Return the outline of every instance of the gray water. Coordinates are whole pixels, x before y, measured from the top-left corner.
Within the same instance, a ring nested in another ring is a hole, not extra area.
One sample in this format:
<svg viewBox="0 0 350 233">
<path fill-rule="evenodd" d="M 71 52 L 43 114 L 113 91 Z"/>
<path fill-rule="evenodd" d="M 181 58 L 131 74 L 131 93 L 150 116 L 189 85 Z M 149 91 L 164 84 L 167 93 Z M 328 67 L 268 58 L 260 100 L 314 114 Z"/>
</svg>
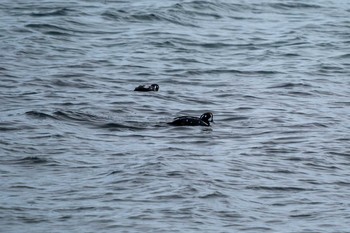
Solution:
<svg viewBox="0 0 350 233">
<path fill-rule="evenodd" d="M 0 8 L 0 232 L 255 232 L 349 232 L 350 216 L 350 99 L 350 2 L 346 0 L 295 1 L 273 0 L 227 0 L 195 1 L 166 0 L 115 1 L 1 0 Z M 210 127 L 175 127 L 165 124 L 180 115 L 198 116 L 207 111 L 213 112 L 215 123 Z M 160 84 L 160 92 L 142 93 L 132 91 L 137 85 L 152 83 Z"/>
</svg>

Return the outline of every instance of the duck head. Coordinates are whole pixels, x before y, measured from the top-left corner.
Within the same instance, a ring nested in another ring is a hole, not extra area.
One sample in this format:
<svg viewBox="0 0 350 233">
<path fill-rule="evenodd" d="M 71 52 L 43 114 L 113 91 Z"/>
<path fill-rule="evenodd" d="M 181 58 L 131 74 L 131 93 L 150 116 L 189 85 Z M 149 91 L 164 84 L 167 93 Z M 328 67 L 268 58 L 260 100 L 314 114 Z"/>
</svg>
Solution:
<svg viewBox="0 0 350 233">
<path fill-rule="evenodd" d="M 154 91 L 158 91 L 159 89 L 159 85 L 157 84 L 153 84 L 150 86 Z"/>
<path fill-rule="evenodd" d="M 213 119 L 213 113 L 209 112 L 202 114 L 200 117 L 201 120 L 209 124 L 209 122 L 214 122 Z"/>
</svg>

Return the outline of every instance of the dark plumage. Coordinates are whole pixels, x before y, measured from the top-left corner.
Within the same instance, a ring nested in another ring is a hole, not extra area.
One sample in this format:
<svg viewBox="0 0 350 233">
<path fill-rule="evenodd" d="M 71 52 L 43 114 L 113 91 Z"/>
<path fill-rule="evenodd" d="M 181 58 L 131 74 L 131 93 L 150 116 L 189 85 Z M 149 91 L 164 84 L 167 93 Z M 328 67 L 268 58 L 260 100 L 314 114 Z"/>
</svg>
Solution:
<svg viewBox="0 0 350 233">
<path fill-rule="evenodd" d="M 158 91 L 159 89 L 159 85 L 157 84 L 153 84 L 149 86 L 145 85 L 140 85 L 133 90 L 135 91 L 145 92 L 152 91 Z"/>
<path fill-rule="evenodd" d="M 176 126 L 210 126 L 210 122 L 213 122 L 213 114 L 210 112 L 208 112 L 203 114 L 198 118 L 199 117 L 187 116 L 183 116 L 175 118 L 174 119 L 173 121 L 168 123 L 168 124 Z"/>
</svg>

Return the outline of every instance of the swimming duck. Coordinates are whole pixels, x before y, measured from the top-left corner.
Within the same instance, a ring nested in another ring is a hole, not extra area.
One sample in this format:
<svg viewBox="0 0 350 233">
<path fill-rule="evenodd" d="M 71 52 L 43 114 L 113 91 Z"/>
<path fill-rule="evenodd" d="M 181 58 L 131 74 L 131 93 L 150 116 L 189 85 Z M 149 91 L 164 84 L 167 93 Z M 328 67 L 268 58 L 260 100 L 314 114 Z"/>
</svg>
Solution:
<svg viewBox="0 0 350 233">
<path fill-rule="evenodd" d="M 213 122 L 213 114 L 210 112 L 208 112 L 203 114 L 198 118 L 199 117 L 187 116 L 175 117 L 173 121 L 168 123 L 168 124 L 176 126 L 210 126 L 210 122 Z"/>
<path fill-rule="evenodd" d="M 159 85 L 157 84 L 153 84 L 149 86 L 145 85 L 140 85 L 133 90 L 135 91 L 145 92 L 152 91 L 158 91 L 159 89 Z"/>
</svg>

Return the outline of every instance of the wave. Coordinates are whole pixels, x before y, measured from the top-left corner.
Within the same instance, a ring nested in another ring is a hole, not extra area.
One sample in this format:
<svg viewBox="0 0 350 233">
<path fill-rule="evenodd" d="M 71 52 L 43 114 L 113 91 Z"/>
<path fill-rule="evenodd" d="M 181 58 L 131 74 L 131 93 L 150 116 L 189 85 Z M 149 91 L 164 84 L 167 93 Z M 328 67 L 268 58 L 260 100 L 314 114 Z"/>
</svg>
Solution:
<svg viewBox="0 0 350 233">
<path fill-rule="evenodd" d="M 29 111 L 25 113 L 27 115 L 35 118 L 42 119 L 49 118 L 54 119 L 58 119 L 52 115 L 46 113 L 35 111 Z"/>
<path fill-rule="evenodd" d="M 187 2 L 176 3 L 172 5 L 155 8 L 145 8 L 141 10 L 137 9 L 107 9 L 102 15 L 105 19 L 135 23 L 150 22 L 165 22 L 181 26 L 196 27 L 200 27 L 200 24 L 204 21 L 220 19 L 224 17 L 235 17 L 230 14 L 239 11 L 246 11 L 246 6 L 239 4 L 232 4 L 220 2 L 202 1 L 191 1 Z"/>
<path fill-rule="evenodd" d="M 131 12 L 127 12 L 123 10 L 108 10 L 101 15 L 106 19 L 117 21 L 134 23 L 157 22 L 168 22 L 184 26 L 197 27 L 197 25 L 186 20 L 184 20 L 179 17 L 175 15 L 170 15 L 163 12 L 148 13 L 146 12 L 139 12 L 135 13 Z"/>
<path fill-rule="evenodd" d="M 54 166 L 58 166 L 60 163 L 57 161 L 51 158 L 46 158 L 42 156 L 28 156 L 24 157 L 16 159 L 6 159 L 1 160 L 1 163 L 3 163 L 11 165 L 39 165 Z"/>
<path fill-rule="evenodd" d="M 21 159 L 18 159 L 17 161 L 18 163 L 31 164 L 39 164 L 48 163 L 49 161 L 50 160 L 45 158 L 34 156 L 28 156 L 30 157 L 25 157 Z"/>
<path fill-rule="evenodd" d="M 165 71 L 169 74 L 175 73 L 174 74 L 178 73 L 179 74 L 183 77 L 184 76 L 203 75 L 214 74 L 236 74 L 244 76 L 253 76 L 266 75 L 270 75 L 283 74 L 283 72 L 282 71 L 272 70 L 243 70 L 239 69 L 221 68 L 216 68 L 212 69 L 169 69 Z"/>
<path fill-rule="evenodd" d="M 305 83 L 300 83 L 302 82 L 297 83 L 287 82 L 288 83 L 284 83 L 271 86 L 268 88 L 273 88 L 273 89 L 275 88 L 290 89 L 297 87 L 308 87 L 306 88 L 312 87 L 312 85 Z"/>
<path fill-rule="evenodd" d="M 118 123 L 104 123 L 106 124 L 102 124 L 98 127 L 103 128 L 105 128 L 111 130 L 127 129 L 132 130 L 140 130 L 145 129 L 145 127 L 141 127 L 134 125 L 129 125 Z"/>
<path fill-rule="evenodd" d="M 74 32 L 74 30 L 69 29 L 65 27 L 58 26 L 54 24 L 42 23 L 30 23 L 25 25 L 27 28 L 39 31 L 42 33 L 49 35 L 57 35 L 68 36 L 72 36 Z"/>
<path fill-rule="evenodd" d="M 85 112 L 75 111 L 69 111 L 71 110 L 65 111 L 60 110 L 52 113 L 46 113 L 38 111 L 29 111 L 25 113 L 28 116 L 38 119 L 51 119 L 59 121 L 65 121 L 80 124 L 87 125 L 94 128 L 107 129 L 112 131 L 117 130 L 142 130 L 147 128 L 152 124 L 148 122 L 136 121 L 132 121 L 129 119 L 123 123 L 119 122 L 110 122 L 113 121 L 118 121 L 104 115 L 93 114 Z M 3 130 L 16 130 L 11 128 L 6 128 Z M 151 126 L 157 126 L 156 123 Z"/>
<path fill-rule="evenodd" d="M 92 122 L 101 120 L 103 118 L 96 115 L 88 113 L 73 111 L 56 111 L 53 113 L 56 118 L 60 120 L 76 121 L 81 122 Z"/>
<path fill-rule="evenodd" d="M 311 191 L 312 189 L 297 187 L 287 186 L 283 187 L 277 186 L 248 186 L 247 189 L 258 190 L 272 191 L 285 192 L 298 192 L 307 191 Z"/>
<path fill-rule="evenodd" d="M 34 17 L 40 17 L 57 16 L 63 16 L 67 15 L 70 10 L 67 8 L 62 8 L 60 9 L 41 9 L 40 11 L 36 12 L 32 12 L 30 15 Z"/>
<path fill-rule="evenodd" d="M 268 4 L 272 7 L 278 9 L 288 10 L 291 9 L 317 9 L 322 8 L 322 6 L 315 4 L 304 3 L 298 2 L 285 2 L 283 3 L 274 3 Z"/>
</svg>

